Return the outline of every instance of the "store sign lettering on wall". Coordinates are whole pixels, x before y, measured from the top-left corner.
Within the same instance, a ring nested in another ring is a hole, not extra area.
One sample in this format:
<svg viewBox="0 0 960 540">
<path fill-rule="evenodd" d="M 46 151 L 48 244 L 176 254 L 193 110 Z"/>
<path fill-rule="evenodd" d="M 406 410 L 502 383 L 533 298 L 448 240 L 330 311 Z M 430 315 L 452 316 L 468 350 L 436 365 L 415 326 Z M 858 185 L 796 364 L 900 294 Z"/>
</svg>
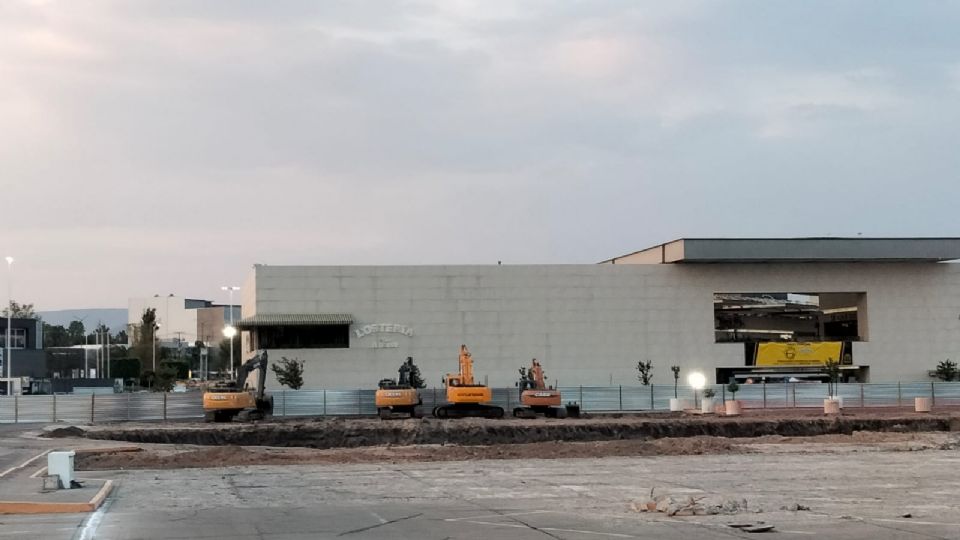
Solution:
<svg viewBox="0 0 960 540">
<path fill-rule="evenodd" d="M 392 324 L 378 323 L 376 324 L 367 324 L 355 329 L 354 332 L 357 338 L 361 338 L 373 334 L 393 333 L 402 334 L 408 337 L 413 337 L 413 329 L 407 326 L 399 324 Z"/>
<path fill-rule="evenodd" d="M 399 343 L 391 339 L 387 334 L 400 334 L 408 337 L 412 337 L 414 332 L 412 328 L 401 324 L 375 323 L 377 324 L 366 324 L 354 329 L 354 333 L 357 338 L 361 338 L 376 334 L 376 341 L 369 346 L 373 348 L 399 348 Z"/>
</svg>

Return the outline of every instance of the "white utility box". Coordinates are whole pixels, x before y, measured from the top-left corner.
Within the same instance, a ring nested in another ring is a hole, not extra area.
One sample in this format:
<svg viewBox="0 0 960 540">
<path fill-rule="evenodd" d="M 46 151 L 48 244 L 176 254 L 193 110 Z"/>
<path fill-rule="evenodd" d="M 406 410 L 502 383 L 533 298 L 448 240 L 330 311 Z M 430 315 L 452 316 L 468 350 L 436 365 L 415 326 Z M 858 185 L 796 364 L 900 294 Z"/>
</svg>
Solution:
<svg viewBox="0 0 960 540">
<path fill-rule="evenodd" d="M 75 451 L 55 451 L 48 454 L 48 475 L 58 475 L 61 489 L 70 489 L 74 478 L 74 467 Z"/>
</svg>

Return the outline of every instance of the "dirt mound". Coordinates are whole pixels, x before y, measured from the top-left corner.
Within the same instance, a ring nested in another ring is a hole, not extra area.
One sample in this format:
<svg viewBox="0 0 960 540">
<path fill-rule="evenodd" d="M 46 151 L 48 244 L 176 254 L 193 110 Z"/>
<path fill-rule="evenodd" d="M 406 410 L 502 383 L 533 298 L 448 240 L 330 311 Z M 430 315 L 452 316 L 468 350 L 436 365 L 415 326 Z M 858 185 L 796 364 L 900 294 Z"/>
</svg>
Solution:
<svg viewBox="0 0 960 540">
<path fill-rule="evenodd" d="M 152 448 L 137 452 L 121 452 L 78 454 L 76 460 L 77 470 L 168 469 L 264 465 L 370 463 L 397 463 L 419 461 L 456 461 L 486 459 L 553 459 L 594 457 L 723 454 L 752 452 L 721 438 L 699 437 L 683 439 L 662 439 L 654 441 L 623 440 L 619 441 L 566 443 L 557 442 L 485 446 L 403 446 L 342 449 L 274 448 L 229 446 L 193 449 Z"/>
<path fill-rule="evenodd" d="M 57 428 L 44 432 L 41 436 L 48 438 L 68 438 L 83 437 L 86 433 L 86 431 L 76 426 L 66 426 L 68 427 Z"/>
<path fill-rule="evenodd" d="M 325 448 L 348 448 L 389 445 L 398 446 L 444 444 L 467 446 L 481 446 L 561 441 L 603 441 L 698 437 L 703 436 L 739 438 L 777 435 L 793 437 L 862 432 L 882 432 L 949 431 L 951 418 L 947 416 L 903 416 L 875 417 L 839 416 L 841 417 L 739 418 L 706 417 L 632 418 L 605 418 L 527 421 L 470 419 L 456 420 L 421 419 L 384 422 L 370 419 L 324 419 L 295 422 L 269 422 L 245 425 L 205 425 L 158 427 L 108 427 L 87 431 L 88 438 L 144 443 L 186 444 L 214 446 L 226 445 Z"/>
</svg>

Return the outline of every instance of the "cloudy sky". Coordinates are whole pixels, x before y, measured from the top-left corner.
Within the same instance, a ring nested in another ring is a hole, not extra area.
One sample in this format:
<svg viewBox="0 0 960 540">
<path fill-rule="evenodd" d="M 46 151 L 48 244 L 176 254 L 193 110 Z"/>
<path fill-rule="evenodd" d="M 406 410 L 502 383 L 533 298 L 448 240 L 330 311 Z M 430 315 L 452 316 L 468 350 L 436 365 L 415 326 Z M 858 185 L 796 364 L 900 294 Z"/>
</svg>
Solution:
<svg viewBox="0 0 960 540">
<path fill-rule="evenodd" d="M 219 299 L 219 285 L 240 283 L 253 264 L 589 263 L 682 236 L 959 235 L 960 4 L 947 2 L 493 1 L 88 1 L 5 1 L 0 4 L 0 248 L 14 257 L 14 297 L 42 308 L 124 307 L 128 297 L 170 293 Z"/>
</svg>

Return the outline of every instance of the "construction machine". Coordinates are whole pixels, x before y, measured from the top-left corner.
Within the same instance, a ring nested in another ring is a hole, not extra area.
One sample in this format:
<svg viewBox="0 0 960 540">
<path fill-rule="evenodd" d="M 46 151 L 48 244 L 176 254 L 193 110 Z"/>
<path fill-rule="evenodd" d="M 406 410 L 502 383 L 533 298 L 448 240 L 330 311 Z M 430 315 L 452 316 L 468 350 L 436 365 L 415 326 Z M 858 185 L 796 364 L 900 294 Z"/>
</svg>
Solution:
<svg viewBox="0 0 960 540">
<path fill-rule="evenodd" d="M 250 360 L 241 365 L 237 372 L 235 379 L 215 382 L 206 388 L 203 398 L 204 420 L 208 422 L 228 422 L 236 418 L 241 421 L 260 420 L 273 412 L 273 397 L 265 394 L 265 387 L 268 358 L 267 352 L 261 350 Z M 246 379 L 254 370 L 258 370 L 256 386 L 251 388 L 246 383 Z"/>
<path fill-rule="evenodd" d="M 487 385 L 475 384 L 473 372 L 473 361 L 472 356 L 465 345 L 461 345 L 459 360 L 459 372 L 455 374 L 448 374 L 444 377 L 443 381 L 446 386 L 446 393 L 447 405 L 438 406 L 433 409 L 433 416 L 440 418 L 483 417 L 490 418 L 503 418 L 504 411 L 502 407 L 484 404 L 492 400 L 492 391 Z"/>
<path fill-rule="evenodd" d="M 539 413 L 548 417 L 561 418 L 567 417 L 567 409 L 560 406 L 562 401 L 560 391 L 546 384 L 546 376 L 540 363 L 534 358 L 529 369 L 523 367 L 519 369 L 520 379 L 517 385 L 519 389 L 521 406 L 513 409 L 513 416 L 523 418 L 535 418 Z"/>
<path fill-rule="evenodd" d="M 425 386 L 418 369 L 410 356 L 399 368 L 399 379 L 382 379 L 378 385 L 378 389 L 375 394 L 375 402 L 379 417 L 383 419 L 399 418 L 401 414 L 408 414 L 410 418 L 420 417 L 417 407 L 423 403 L 418 389 Z"/>
</svg>

